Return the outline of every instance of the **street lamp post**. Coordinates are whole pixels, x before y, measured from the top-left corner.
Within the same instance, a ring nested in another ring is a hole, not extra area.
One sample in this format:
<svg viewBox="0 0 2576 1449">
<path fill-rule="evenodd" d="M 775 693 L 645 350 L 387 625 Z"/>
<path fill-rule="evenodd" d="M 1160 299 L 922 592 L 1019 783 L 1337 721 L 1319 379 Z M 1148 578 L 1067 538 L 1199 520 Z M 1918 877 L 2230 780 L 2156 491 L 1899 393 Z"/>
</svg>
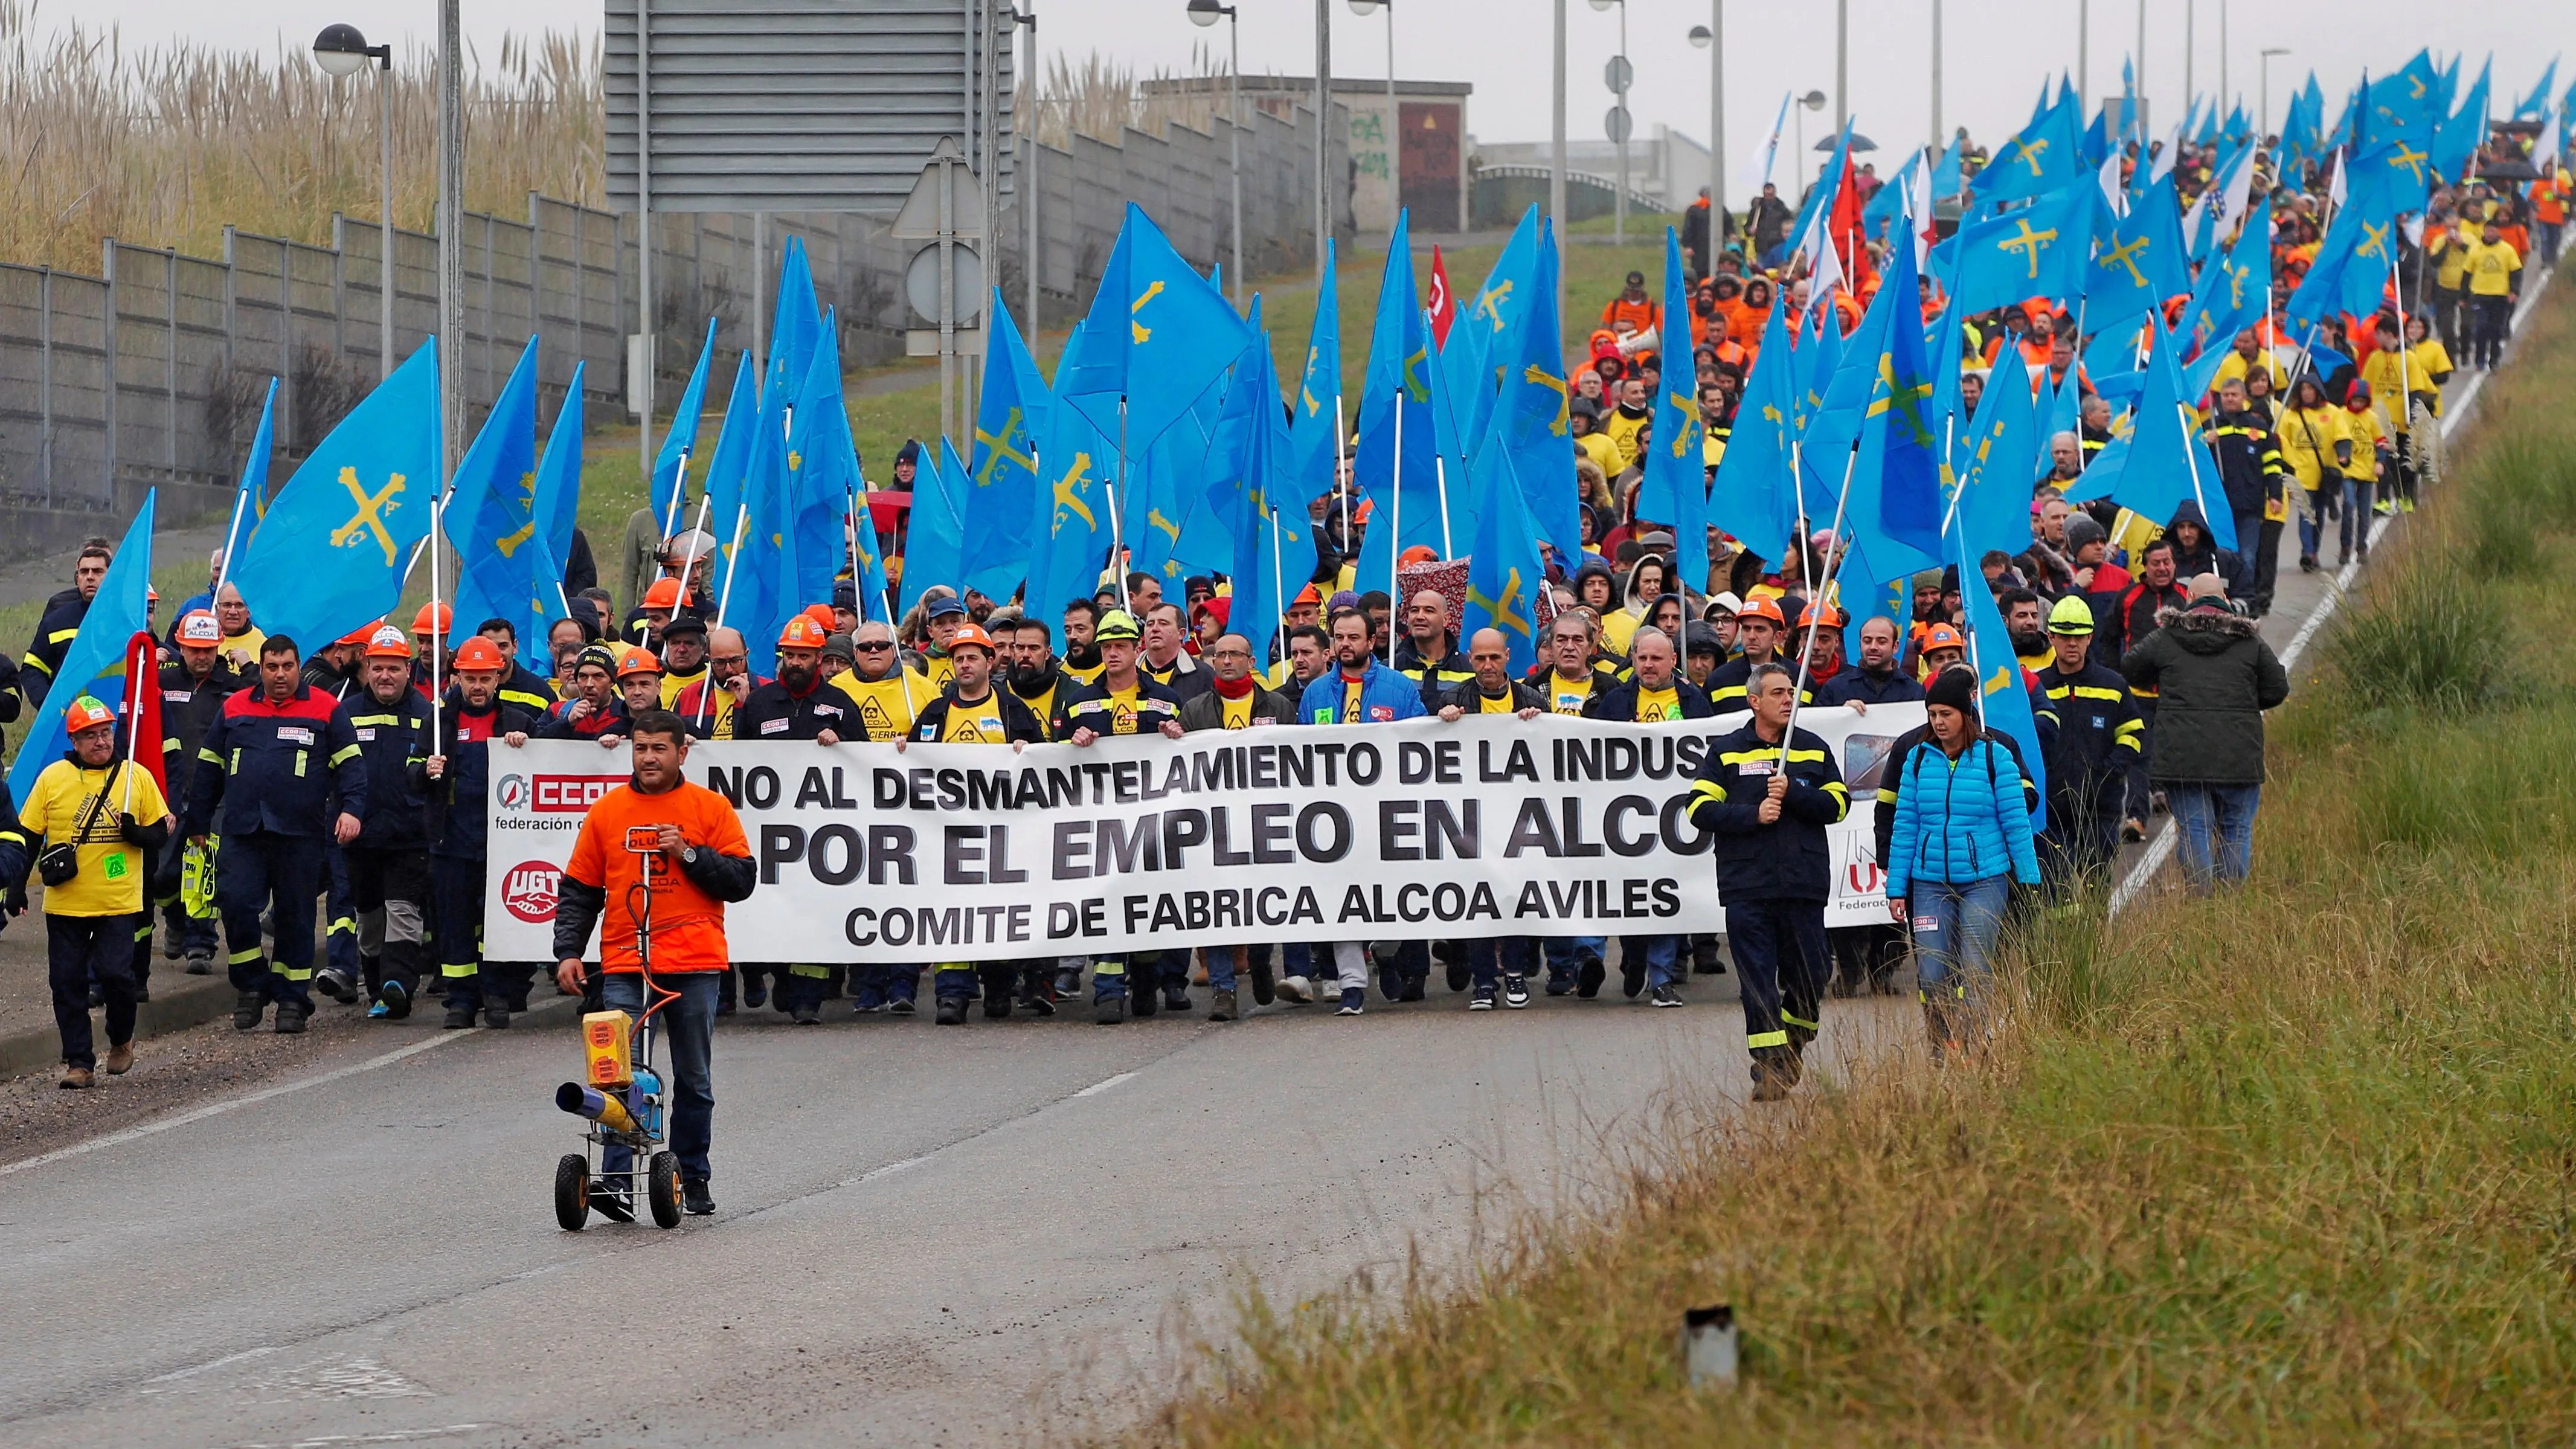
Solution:
<svg viewBox="0 0 2576 1449">
<path fill-rule="evenodd" d="M 465 382 L 463 193 L 464 171 L 461 80 L 463 50 L 460 0 L 439 0 L 438 79 L 438 180 L 437 207 L 439 350 L 442 432 L 445 448 L 440 492 L 461 460 L 464 438 Z M 639 123 L 639 211 L 650 206 L 642 198 L 650 170 L 641 163 L 646 126 Z M 641 431 L 647 436 L 643 452 L 645 475 L 650 478 L 649 414 Z M 643 29 L 639 14 L 639 91 L 644 77 L 641 52 Z M 649 252 L 650 235 L 639 227 L 639 237 Z M 649 107 L 639 95 L 639 115 L 649 116 Z"/>
<path fill-rule="evenodd" d="M 1387 182 L 1390 205 L 1389 225 L 1391 234 L 1394 226 L 1393 214 L 1401 209 L 1400 162 L 1401 123 L 1396 91 L 1394 9 L 1391 0 L 1348 0 L 1354 14 L 1363 17 L 1372 15 L 1383 5 L 1387 13 L 1386 129 L 1387 165 Z"/>
<path fill-rule="evenodd" d="M 1330 235 L 1330 196 L 1329 119 L 1331 83 L 1330 34 L 1330 0 L 1316 0 L 1316 64 L 1315 97 L 1317 158 L 1315 261 L 1318 282 L 1322 279 L 1328 258 Z"/>
<path fill-rule="evenodd" d="M 1944 148 L 1942 94 L 1943 67 L 1942 20 L 1942 0 L 1930 0 L 1930 78 L 1931 146 L 1936 152 Z"/>
<path fill-rule="evenodd" d="M 1025 28 L 1025 58 L 1019 84 L 1027 91 L 1029 120 L 1024 138 L 1026 153 L 1019 180 L 1026 235 L 1024 261 L 1024 326 L 1030 339 L 1038 336 L 1039 263 L 1038 198 L 1038 61 L 1036 39 L 1037 19 L 1033 7 L 1025 13 L 1014 7 L 1012 13 L 1015 26 Z M 756 304 L 753 309 L 756 322 L 760 311 Z"/>
<path fill-rule="evenodd" d="M 2257 124 L 2257 144 L 2270 135 L 2268 92 L 2268 69 L 2270 61 L 2275 57 L 2290 54 L 2290 49 L 2281 47 L 2268 47 L 2260 50 L 2258 59 L 2260 115 Z"/>
<path fill-rule="evenodd" d="M 1623 245 L 1629 183 L 1629 161 L 1628 140 L 1632 130 L 1632 122 L 1626 103 L 1633 69 L 1626 53 L 1626 0 L 1588 0 L 1595 11 L 1606 13 L 1615 7 L 1619 13 L 1620 37 L 1618 52 L 1610 68 L 1611 88 L 1616 99 L 1611 128 L 1617 159 L 1617 185 L 1614 197 L 1614 244 Z"/>
<path fill-rule="evenodd" d="M 1713 0 L 1710 26 L 1693 28 L 1689 35 L 1691 44 L 1711 50 L 1711 127 L 1709 180 L 1711 212 L 1707 262 L 1708 270 L 1713 274 L 1717 255 L 1722 248 L 1724 224 L 1727 215 L 1724 177 L 1723 0 Z"/>
<path fill-rule="evenodd" d="M 1836 0 L 1836 46 L 1835 79 L 1836 130 L 1839 135 L 1848 122 L 1848 0 Z"/>
<path fill-rule="evenodd" d="M 1567 215 L 1567 0 L 1553 0 L 1553 80 L 1552 145 L 1549 212 L 1558 252 L 1558 305 L 1561 313 L 1570 288 L 1565 269 Z"/>
<path fill-rule="evenodd" d="M 1231 294 L 1235 307 L 1242 307 L 1243 261 L 1239 139 L 1240 121 L 1239 88 L 1239 25 L 1236 6 L 1223 5 L 1217 0 L 1189 0 L 1188 13 L 1191 22 L 1204 28 L 1223 18 L 1229 22 L 1229 154 L 1231 189 Z"/>
<path fill-rule="evenodd" d="M 346 23 L 327 26 L 312 44 L 316 63 L 325 73 L 339 79 L 352 75 L 372 59 L 378 63 L 377 92 L 380 104 L 380 159 L 382 190 L 380 224 L 380 382 L 390 377 L 395 364 L 395 255 L 391 133 L 390 44 L 369 47 L 360 31 Z"/>
<path fill-rule="evenodd" d="M 2233 100 L 2229 88 L 2229 11 L 2228 0 L 2219 0 L 2219 26 L 2218 89 L 2217 104 L 2221 106 L 2233 105 Z"/>
</svg>

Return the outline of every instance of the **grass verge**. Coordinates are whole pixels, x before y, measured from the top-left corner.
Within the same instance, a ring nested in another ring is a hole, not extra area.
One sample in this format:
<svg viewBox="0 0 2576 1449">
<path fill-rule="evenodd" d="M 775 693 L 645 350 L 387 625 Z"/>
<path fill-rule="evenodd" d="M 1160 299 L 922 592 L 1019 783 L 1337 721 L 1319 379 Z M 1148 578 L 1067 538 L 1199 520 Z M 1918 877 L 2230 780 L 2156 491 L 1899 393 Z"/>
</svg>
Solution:
<svg viewBox="0 0 2576 1449">
<path fill-rule="evenodd" d="M 2005 978 L 2012 1024 L 1987 1063 L 1969 1071 L 1900 1060 L 1772 1116 L 1707 1113 L 1658 1141 L 1605 1216 L 1484 1236 L 1517 1246 L 1395 1287 L 1281 1305 L 1247 1292 L 1236 1338 L 1144 1434 L 1181 1445 L 1806 1442 L 1844 1444 L 2567 1443 L 2576 1421 L 2576 806 L 2576 708 L 2562 653 L 2576 610 L 2544 565 L 2576 546 L 2576 425 L 2555 402 L 2576 387 L 2576 300 L 2561 288 L 2544 302 L 2447 487 L 2388 556 L 2275 727 L 2253 882 L 2225 898 L 2150 900 L 2111 928 L 2047 932 L 2019 944 Z M 1744 1381 L 1732 1394 L 1686 1387 L 1675 1342 L 1683 1309 L 1723 1301 L 1743 1323 Z M 2520 520 L 2544 566 L 2490 570 L 2479 543 L 2497 515 Z"/>
</svg>

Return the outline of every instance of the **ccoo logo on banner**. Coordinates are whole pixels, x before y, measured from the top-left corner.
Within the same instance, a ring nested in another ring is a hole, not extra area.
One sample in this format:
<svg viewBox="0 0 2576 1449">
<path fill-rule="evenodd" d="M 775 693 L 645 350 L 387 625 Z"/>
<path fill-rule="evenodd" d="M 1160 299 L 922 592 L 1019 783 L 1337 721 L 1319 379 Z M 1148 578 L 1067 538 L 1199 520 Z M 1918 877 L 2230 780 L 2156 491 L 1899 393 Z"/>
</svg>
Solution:
<svg viewBox="0 0 2576 1449">
<path fill-rule="evenodd" d="M 1692 783 L 1710 742 L 1746 721 L 1740 714 L 1713 721 L 1634 726 L 1552 716 L 1234 731 L 1103 739 L 1088 747 L 700 742 L 689 751 L 687 778 L 726 795 L 738 810 L 761 873 L 753 901 L 727 915 L 735 959 L 816 963 L 1012 959 L 1248 942 L 1697 933 L 1723 930 L 1708 837 L 1687 819 Z M 495 960 L 549 960 L 557 882 L 590 803 L 625 782 L 625 756 L 579 742 L 530 742 L 492 779 L 484 950 Z M 1923 722 L 1920 704 L 1804 710 L 1798 722 L 1832 748 L 1854 808 L 1829 834 L 1833 857 L 1829 927 L 1887 922 L 1872 831 L 1877 781 L 1897 737 Z"/>
</svg>

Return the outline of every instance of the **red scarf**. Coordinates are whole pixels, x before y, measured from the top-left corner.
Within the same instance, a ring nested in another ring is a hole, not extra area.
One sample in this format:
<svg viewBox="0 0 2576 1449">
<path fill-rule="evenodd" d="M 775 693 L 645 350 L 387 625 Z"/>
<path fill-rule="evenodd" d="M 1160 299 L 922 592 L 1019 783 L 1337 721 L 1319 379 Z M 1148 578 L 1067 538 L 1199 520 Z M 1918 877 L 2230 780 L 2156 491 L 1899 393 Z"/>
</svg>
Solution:
<svg viewBox="0 0 2576 1449">
<path fill-rule="evenodd" d="M 1230 683 L 1220 678 L 1212 679 L 1212 688 L 1220 697 L 1230 700 L 1240 700 L 1248 697 L 1254 692 L 1255 682 L 1251 676 L 1247 675 L 1243 679 Z"/>
</svg>

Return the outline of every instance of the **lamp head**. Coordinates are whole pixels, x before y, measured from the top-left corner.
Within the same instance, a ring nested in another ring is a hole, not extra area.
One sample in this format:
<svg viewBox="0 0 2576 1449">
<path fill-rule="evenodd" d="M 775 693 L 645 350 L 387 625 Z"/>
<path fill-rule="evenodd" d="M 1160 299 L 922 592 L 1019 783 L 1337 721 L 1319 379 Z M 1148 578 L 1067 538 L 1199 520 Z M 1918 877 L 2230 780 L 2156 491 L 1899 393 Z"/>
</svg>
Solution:
<svg viewBox="0 0 2576 1449">
<path fill-rule="evenodd" d="M 1800 103 L 1806 110 L 1817 111 L 1824 107 L 1828 98 L 1822 90 L 1812 90 L 1800 98 Z"/>
<path fill-rule="evenodd" d="M 322 30 L 314 42 L 312 49 L 317 65 L 332 77 L 347 77 L 363 69 L 370 55 L 370 49 L 362 33 L 355 26 L 336 22 Z"/>
<path fill-rule="evenodd" d="M 1693 47 L 1704 49 L 1709 47 L 1712 42 L 1713 36 L 1709 27 L 1701 25 L 1692 27 L 1688 34 L 1688 40 Z"/>
<path fill-rule="evenodd" d="M 1231 11 L 1218 0 L 1190 0 L 1186 8 L 1188 17 L 1193 24 L 1203 28 L 1212 26 Z"/>
<path fill-rule="evenodd" d="M 1365 17 L 1375 13 L 1386 0 L 1349 0 L 1349 7 L 1354 14 Z"/>
<path fill-rule="evenodd" d="M 1620 5 L 1624 4 L 1624 0 L 1589 0 L 1590 5 L 1596 12 L 1605 13 Z"/>
</svg>

